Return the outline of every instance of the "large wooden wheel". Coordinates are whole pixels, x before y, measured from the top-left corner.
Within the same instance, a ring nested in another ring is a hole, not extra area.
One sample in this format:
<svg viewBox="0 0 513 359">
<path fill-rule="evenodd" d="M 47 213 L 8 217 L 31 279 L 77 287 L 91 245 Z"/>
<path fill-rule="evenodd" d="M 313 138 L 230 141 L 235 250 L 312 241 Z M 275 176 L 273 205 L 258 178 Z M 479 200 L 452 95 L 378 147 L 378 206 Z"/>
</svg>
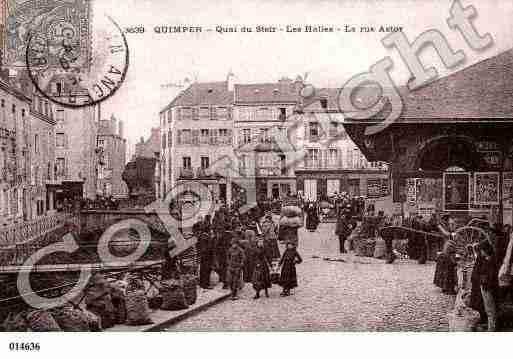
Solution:
<svg viewBox="0 0 513 359">
<path fill-rule="evenodd" d="M 479 227 L 471 226 L 467 226 L 469 225 L 458 228 L 451 237 L 451 241 L 455 248 L 456 254 L 460 256 L 465 262 L 474 262 L 474 247 L 479 243 L 483 241 L 490 241 L 490 238 L 486 231 Z"/>
</svg>

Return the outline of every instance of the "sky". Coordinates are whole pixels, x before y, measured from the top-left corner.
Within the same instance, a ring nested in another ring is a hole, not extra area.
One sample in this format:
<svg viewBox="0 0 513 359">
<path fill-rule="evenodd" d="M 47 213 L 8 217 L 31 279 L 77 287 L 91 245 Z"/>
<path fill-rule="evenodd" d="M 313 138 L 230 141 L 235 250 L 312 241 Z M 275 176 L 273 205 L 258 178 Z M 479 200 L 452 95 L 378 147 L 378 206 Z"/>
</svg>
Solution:
<svg viewBox="0 0 513 359">
<path fill-rule="evenodd" d="M 125 135 L 132 146 L 141 136 L 148 137 L 151 128 L 159 125 L 158 112 L 178 94 L 185 78 L 201 81 L 224 81 L 229 71 L 235 73 L 237 83 L 271 82 L 285 76 L 292 78 L 308 73 L 307 82 L 320 87 L 340 87 L 353 76 L 369 70 L 370 66 L 389 55 L 395 63 L 390 75 L 398 86 L 405 84 L 409 74 L 396 49 L 387 49 L 380 42 L 387 33 L 373 32 L 360 32 L 360 26 L 402 26 L 404 33 L 411 42 L 424 31 L 435 29 L 444 34 L 454 50 L 463 50 L 467 61 L 456 69 L 446 70 L 431 48 L 422 52 L 421 59 L 437 68 L 441 77 L 513 47 L 513 31 L 511 27 L 513 3 L 499 0 L 461 0 L 462 6 L 474 5 L 478 16 L 472 21 L 480 34 L 491 33 L 495 43 L 485 51 L 476 52 L 468 46 L 459 32 L 449 28 L 447 24 L 452 1 L 446 0 L 258 0 L 217 1 L 207 0 L 182 1 L 161 0 L 93 0 L 93 16 L 109 15 L 123 28 L 144 26 L 144 34 L 126 33 L 130 54 L 130 63 L 126 80 L 118 92 L 102 104 L 103 117 L 108 117 L 112 114 L 124 121 Z M 358 27 L 356 32 L 314 33 L 241 33 L 240 27 L 258 25 L 284 27 L 288 26 L 323 25 L 343 28 L 347 25 Z M 153 27 L 168 25 L 200 26 L 206 28 L 238 26 L 240 32 L 220 34 L 214 31 L 210 32 L 173 34 L 156 34 Z"/>
</svg>

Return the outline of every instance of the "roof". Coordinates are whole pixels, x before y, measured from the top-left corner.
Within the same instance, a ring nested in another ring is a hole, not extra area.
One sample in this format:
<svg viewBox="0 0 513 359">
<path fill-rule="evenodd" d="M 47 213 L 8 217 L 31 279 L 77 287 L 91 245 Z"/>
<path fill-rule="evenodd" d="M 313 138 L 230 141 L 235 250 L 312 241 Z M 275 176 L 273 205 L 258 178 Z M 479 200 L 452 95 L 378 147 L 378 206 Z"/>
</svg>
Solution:
<svg viewBox="0 0 513 359">
<path fill-rule="evenodd" d="M 237 84 L 234 86 L 235 98 L 235 103 L 243 104 L 258 103 L 296 103 L 298 100 L 298 94 L 294 86 L 294 82 L 290 80 L 281 80 L 276 83 L 246 84 Z"/>
<path fill-rule="evenodd" d="M 329 111 L 330 112 L 339 112 L 338 97 L 340 90 L 339 88 L 314 88 L 313 92 L 310 96 L 306 95 L 303 99 L 303 110 L 307 112 L 313 111 L 314 112 L 320 111 L 321 112 Z M 325 110 L 321 105 L 321 100 L 327 99 L 327 107 Z"/>
<path fill-rule="evenodd" d="M 399 91 L 403 101 L 403 108 L 400 118 L 395 122 L 427 122 L 434 120 L 451 121 L 485 119 L 513 119 L 513 49 L 477 63 L 445 77 L 441 78 L 422 87 L 411 91 L 406 87 L 400 87 Z M 385 117 L 382 112 L 374 118 L 381 118 Z M 375 96 L 375 93 L 369 97 Z"/>
<path fill-rule="evenodd" d="M 161 113 L 168 110 L 170 108 L 177 106 L 186 106 L 209 105 L 230 106 L 233 102 L 233 92 L 228 90 L 228 83 L 225 81 L 221 82 L 213 82 L 193 83 L 186 89 L 173 99 L 173 101 L 164 108 Z"/>
</svg>

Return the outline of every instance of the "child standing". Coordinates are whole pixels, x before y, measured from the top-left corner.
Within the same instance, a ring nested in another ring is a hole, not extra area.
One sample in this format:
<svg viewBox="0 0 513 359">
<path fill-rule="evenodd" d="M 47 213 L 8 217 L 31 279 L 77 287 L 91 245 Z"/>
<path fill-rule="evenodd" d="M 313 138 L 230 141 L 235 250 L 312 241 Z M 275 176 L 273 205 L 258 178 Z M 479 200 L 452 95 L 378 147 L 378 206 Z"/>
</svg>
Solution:
<svg viewBox="0 0 513 359">
<path fill-rule="evenodd" d="M 300 264 L 303 260 L 297 251 L 294 243 L 288 241 L 287 247 L 279 263 L 281 267 L 280 284 L 283 289 L 281 296 L 290 296 L 290 290 L 298 286 L 296 271 L 296 264 Z"/>
</svg>

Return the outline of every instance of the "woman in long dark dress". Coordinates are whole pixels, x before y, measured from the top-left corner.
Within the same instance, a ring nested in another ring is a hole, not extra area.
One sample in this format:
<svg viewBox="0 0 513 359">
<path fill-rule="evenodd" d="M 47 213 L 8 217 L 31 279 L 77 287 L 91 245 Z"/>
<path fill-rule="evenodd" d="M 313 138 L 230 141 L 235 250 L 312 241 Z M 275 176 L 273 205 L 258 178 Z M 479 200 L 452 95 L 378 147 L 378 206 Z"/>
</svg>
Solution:
<svg viewBox="0 0 513 359">
<path fill-rule="evenodd" d="M 264 290 L 266 297 L 269 297 L 268 290 L 271 286 L 270 271 L 270 266 L 269 262 L 268 253 L 265 248 L 263 240 L 259 240 L 256 247 L 254 251 L 253 259 L 254 267 L 252 284 L 254 289 L 256 293 L 254 299 L 260 298 L 260 291 Z"/>
<path fill-rule="evenodd" d="M 244 250 L 246 260 L 245 261 L 243 271 L 243 279 L 245 283 L 251 283 L 253 278 L 254 262 L 254 252 L 256 248 L 256 233 L 252 230 L 246 230 L 244 233 L 244 240 L 241 241 L 242 247 Z"/>
<path fill-rule="evenodd" d="M 319 222 L 319 218 L 318 215 L 317 210 L 313 203 L 310 203 L 307 208 L 306 211 L 306 226 L 307 230 L 312 231 L 312 232 L 316 230 L 318 226 Z"/>
<path fill-rule="evenodd" d="M 287 248 L 284 252 L 279 264 L 281 266 L 280 285 L 283 289 L 281 296 L 286 296 L 290 295 L 290 290 L 298 286 L 296 270 L 296 264 L 300 264 L 303 260 L 297 251 L 295 245 L 292 243 L 288 243 Z"/>
<path fill-rule="evenodd" d="M 455 223 L 453 219 L 447 219 L 447 222 L 439 225 L 439 229 L 446 238 L 442 253 L 438 256 L 433 283 L 440 288 L 441 288 L 443 293 L 452 295 L 456 294 L 455 289 L 457 282 L 457 267 L 454 244 L 452 240 L 452 233 L 455 229 Z"/>
</svg>

